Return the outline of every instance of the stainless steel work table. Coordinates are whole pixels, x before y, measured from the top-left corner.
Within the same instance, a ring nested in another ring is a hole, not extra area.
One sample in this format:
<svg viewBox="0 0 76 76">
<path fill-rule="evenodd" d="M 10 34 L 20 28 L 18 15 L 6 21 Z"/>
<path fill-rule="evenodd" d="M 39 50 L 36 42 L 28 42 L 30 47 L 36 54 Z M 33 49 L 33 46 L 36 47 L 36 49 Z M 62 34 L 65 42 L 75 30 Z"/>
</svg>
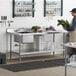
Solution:
<svg viewBox="0 0 76 76">
<path fill-rule="evenodd" d="M 76 61 L 67 63 L 68 62 L 67 59 L 67 55 L 68 49 L 66 48 L 75 48 L 76 50 L 76 42 L 69 42 L 65 44 L 62 45 L 65 47 L 65 76 L 67 76 L 67 66 L 74 67 L 76 68 Z"/>
<path fill-rule="evenodd" d="M 12 52 L 12 36 L 14 35 L 18 35 L 20 40 L 21 36 L 26 36 L 30 35 L 37 36 L 41 36 L 47 34 L 53 34 L 53 43 L 55 43 L 55 34 L 61 33 L 65 33 L 64 32 L 58 31 L 49 31 L 43 32 L 39 33 L 41 32 L 33 33 L 23 33 L 25 34 L 15 32 L 13 29 L 7 29 L 7 34 L 11 35 L 10 36 L 10 58 L 11 60 Z M 25 53 L 21 53 L 21 41 L 19 41 L 19 59 L 21 62 L 21 55 L 33 54 L 42 53 L 51 53 L 51 51 L 41 51 L 35 52 Z"/>
</svg>

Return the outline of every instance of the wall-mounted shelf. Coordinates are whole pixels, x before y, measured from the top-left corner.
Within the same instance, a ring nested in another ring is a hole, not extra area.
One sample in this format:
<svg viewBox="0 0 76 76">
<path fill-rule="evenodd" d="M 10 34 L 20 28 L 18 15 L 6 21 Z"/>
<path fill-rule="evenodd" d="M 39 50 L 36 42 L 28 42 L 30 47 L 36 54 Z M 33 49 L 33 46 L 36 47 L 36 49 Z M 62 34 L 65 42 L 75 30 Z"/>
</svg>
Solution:
<svg viewBox="0 0 76 76">
<path fill-rule="evenodd" d="M 34 17 L 34 10 L 35 12 L 34 7 L 34 0 L 23 0 L 19 1 L 17 0 L 13 0 L 13 15 L 12 13 L 13 18 L 16 17 L 30 17 L 30 16 Z"/>
<path fill-rule="evenodd" d="M 63 12 L 63 0 L 44 0 L 44 17 L 49 15 L 52 16 L 62 16 Z"/>
</svg>

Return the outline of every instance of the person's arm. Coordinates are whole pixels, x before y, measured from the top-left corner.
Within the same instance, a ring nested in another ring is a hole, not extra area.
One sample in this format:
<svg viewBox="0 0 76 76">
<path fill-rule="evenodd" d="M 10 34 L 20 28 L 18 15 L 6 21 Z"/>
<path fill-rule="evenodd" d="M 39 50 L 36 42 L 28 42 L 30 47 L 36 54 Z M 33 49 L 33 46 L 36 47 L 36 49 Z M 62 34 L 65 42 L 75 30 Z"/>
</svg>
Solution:
<svg viewBox="0 0 76 76">
<path fill-rule="evenodd" d="M 75 29 L 73 25 L 68 28 L 67 27 L 67 31 L 74 31 Z"/>
<path fill-rule="evenodd" d="M 68 29 L 67 27 L 67 31 L 74 31 L 76 28 L 76 17 L 74 17 L 72 23 L 72 27 L 71 25 Z"/>
</svg>

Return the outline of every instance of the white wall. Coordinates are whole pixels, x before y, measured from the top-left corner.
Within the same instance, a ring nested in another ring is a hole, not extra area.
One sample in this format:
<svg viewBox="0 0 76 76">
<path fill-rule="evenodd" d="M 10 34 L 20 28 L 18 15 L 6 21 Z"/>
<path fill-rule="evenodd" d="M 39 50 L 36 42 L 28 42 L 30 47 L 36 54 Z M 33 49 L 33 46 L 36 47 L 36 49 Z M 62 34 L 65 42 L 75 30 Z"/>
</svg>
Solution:
<svg viewBox="0 0 76 76">
<path fill-rule="evenodd" d="M 12 20 L 15 22 L 13 23 L 12 23 L 10 28 L 14 28 L 25 27 L 32 27 L 34 25 L 38 25 L 44 27 L 44 26 L 48 26 L 52 25 L 56 27 L 58 26 L 56 26 L 57 24 L 57 19 L 64 18 L 70 20 L 72 19 L 72 17 L 70 13 L 69 12 L 72 8 L 76 7 L 76 3 L 75 5 L 76 1 L 76 0 L 63 0 L 63 6 L 64 4 L 63 9 L 63 17 L 52 17 L 54 18 L 48 21 L 48 18 L 47 17 L 43 17 L 43 7 L 44 9 L 43 4 L 44 0 L 35 0 L 36 5 L 35 6 L 36 11 L 35 12 L 35 17 L 34 18 L 30 17 L 20 17 L 16 18 L 18 17 L 12 18 L 12 0 L 0 0 L 0 16 L 7 16 L 8 18 L 8 20 Z M 6 50 L 6 28 L 9 28 L 6 23 L 6 27 L 3 23 L 2 27 L 0 23 L 0 51 L 5 52 Z"/>
</svg>

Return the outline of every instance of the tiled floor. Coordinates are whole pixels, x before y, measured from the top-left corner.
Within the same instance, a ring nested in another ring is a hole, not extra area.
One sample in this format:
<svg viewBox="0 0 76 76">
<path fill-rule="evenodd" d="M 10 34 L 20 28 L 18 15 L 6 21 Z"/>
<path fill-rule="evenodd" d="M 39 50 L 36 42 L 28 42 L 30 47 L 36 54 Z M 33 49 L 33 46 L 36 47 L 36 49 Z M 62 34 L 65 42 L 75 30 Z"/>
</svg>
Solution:
<svg viewBox="0 0 76 76">
<path fill-rule="evenodd" d="M 7 75 L 12 76 L 65 76 L 65 73 L 64 66 L 58 66 L 60 67 L 55 67 L 42 69 L 31 70 L 25 71 L 15 72 L 9 71 L 5 69 L 0 68 L 0 76 L 9 76 Z M 76 68 L 71 68 L 70 66 L 67 70 L 67 76 L 76 76 Z"/>
</svg>

